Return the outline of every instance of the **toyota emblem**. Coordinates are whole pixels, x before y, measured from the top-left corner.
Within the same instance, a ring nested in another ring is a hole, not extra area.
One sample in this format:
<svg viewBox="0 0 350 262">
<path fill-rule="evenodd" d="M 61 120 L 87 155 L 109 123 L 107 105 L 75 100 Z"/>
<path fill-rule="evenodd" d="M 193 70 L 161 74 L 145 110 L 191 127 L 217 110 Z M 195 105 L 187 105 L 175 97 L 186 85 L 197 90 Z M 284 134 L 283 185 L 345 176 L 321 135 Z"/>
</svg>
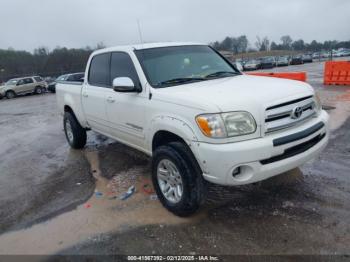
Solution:
<svg viewBox="0 0 350 262">
<path fill-rule="evenodd" d="M 295 107 L 292 111 L 291 116 L 292 119 L 296 119 L 300 118 L 303 112 L 303 111 L 302 107 L 298 106 L 299 107 Z"/>
</svg>

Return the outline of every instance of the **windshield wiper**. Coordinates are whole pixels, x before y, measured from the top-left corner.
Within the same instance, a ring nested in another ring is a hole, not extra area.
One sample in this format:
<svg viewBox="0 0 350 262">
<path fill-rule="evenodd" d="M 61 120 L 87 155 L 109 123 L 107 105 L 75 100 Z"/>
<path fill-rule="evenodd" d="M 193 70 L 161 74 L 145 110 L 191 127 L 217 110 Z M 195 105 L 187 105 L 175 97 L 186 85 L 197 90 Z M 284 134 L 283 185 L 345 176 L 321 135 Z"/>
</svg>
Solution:
<svg viewBox="0 0 350 262">
<path fill-rule="evenodd" d="M 194 77 L 192 78 L 176 78 L 164 81 L 157 84 L 158 87 L 165 87 L 169 85 L 176 84 L 180 84 L 192 82 L 203 81 L 206 79 L 204 78 Z"/>
<path fill-rule="evenodd" d="M 211 78 L 223 76 L 237 75 L 239 74 L 238 72 L 226 71 L 220 71 L 216 72 L 206 75 L 205 78 Z"/>
</svg>

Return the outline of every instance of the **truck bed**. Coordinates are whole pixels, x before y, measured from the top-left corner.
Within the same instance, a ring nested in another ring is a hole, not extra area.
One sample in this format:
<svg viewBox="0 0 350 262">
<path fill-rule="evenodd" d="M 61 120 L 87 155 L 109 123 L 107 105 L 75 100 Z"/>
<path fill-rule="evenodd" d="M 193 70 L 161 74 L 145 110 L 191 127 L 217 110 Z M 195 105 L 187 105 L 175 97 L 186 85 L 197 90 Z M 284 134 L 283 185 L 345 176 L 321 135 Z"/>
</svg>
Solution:
<svg viewBox="0 0 350 262">
<path fill-rule="evenodd" d="M 59 111 L 63 116 L 64 112 L 70 109 L 73 111 L 82 126 L 84 126 L 85 118 L 83 111 L 81 96 L 83 84 L 82 82 L 70 81 L 61 81 L 63 82 L 58 82 L 56 85 L 56 97 L 58 105 Z"/>
</svg>

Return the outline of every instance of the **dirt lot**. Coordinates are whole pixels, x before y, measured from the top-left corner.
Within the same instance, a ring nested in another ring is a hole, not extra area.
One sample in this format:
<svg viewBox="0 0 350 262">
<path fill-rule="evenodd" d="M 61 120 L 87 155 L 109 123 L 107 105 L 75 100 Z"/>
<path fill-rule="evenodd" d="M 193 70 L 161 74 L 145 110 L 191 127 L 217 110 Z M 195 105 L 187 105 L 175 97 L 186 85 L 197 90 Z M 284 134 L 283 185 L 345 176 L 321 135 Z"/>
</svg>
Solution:
<svg viewBox="0 0 350 262">
<path fill-rule="evenodd" d="M 81 151 L 70 149 L 67 145 L 62 128 L 62 119 L 57 112 L 54 94 L 20 97 L 14 100 L 0 100 L 0 254 L 174 254 L 225 255 L 236 254 L 325 255 L 341 255 L 350 254 L 350 117 L 350 87 L 323 87 L 322 82 L 323 66 L 319 63 L 273 69 L 273 71 L 308 71 L 308 82 L 314 86 L 331 116 L 332 134 L 328 147 L 318 158 L 297 169 L 262 183 L 232 188 L 211 186 L 209 198 L 203 209 L 194 217 L 184 219 L 176 217 L 166 211 L 152 196 L 143 190 L 143 186 L 150 183 L 149 160 L 146 156 L 116 142 L 91 132 L 89 134 L 87 147 Z M 124 202 L 115 197 L 132 185 L 136 185 L 137 192 Z"/>
</svg>

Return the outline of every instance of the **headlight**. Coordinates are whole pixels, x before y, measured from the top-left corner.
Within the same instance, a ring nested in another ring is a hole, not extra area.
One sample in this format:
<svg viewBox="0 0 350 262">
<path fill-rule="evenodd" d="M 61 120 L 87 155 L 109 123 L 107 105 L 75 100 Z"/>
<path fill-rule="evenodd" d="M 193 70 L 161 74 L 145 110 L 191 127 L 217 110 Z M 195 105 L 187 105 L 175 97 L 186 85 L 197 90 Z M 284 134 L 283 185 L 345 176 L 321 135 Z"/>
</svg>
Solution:
<svg viewBox="0 0 350 262">
<path fill-rule="evenodd" d="M 320 112 L 322 109 L 322 104 L 320 98 L 316 93 L 315 95 L 315 107 L 317 112 Z"/>
<path fill-rule="evenodd" d="M 250 134 L 256 132 L 256 124 L 254 119 L 252 115 L 247 112 L 240 111 L 238 112 L 233 112 L 217 114 L 210 114 L 200 115 L 196 117 L 196 121 L 203 134 L 209 137 L 216 138 L 221 138 L 237 136 Z"/>
</svg>

